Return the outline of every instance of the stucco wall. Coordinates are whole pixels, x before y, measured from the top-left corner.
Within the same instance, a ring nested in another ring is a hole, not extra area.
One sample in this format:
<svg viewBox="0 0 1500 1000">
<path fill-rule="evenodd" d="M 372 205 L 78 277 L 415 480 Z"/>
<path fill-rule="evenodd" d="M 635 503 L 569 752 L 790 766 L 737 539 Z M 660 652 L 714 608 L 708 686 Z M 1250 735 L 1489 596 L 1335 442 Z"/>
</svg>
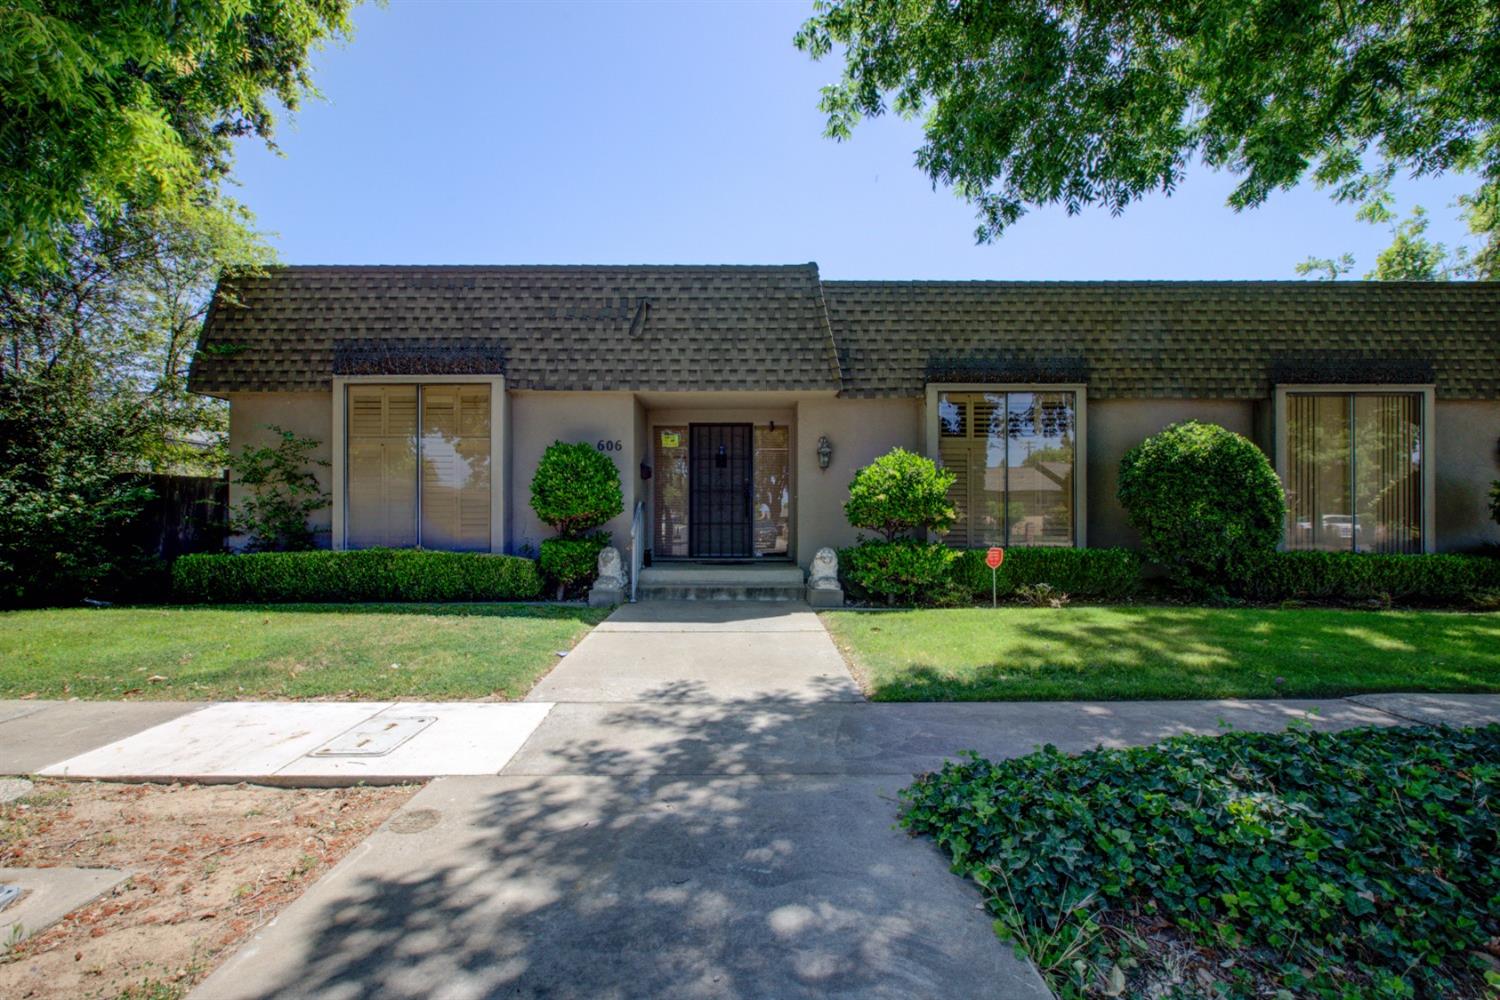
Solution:
<svg viewBox="0 0 1500 1000">
<path fill-rule="evenodd" d="M 332 429 L 332 399 L 330 391 L 314 392 L 235 393 L 230 396 L 230 421 L 229 442 L 231 453 L 238 453 L 245 444 L 261 445 L 273 443 L 277 434 L 266 425 L 274 425 L 320 442 L 312 458 L 330 464 L 333 456 Z M 330 546 L 332 507 L 319 511 L 310 519 L 319 547 Z M 313 470 L 325 490 L 332 492 L 332 471 L 329 464 L 315 466 Z M 231 475 L 230 502 L 233 509 L 244 499 L 245 492 Z M 246 540 L 241 535 L 230 539 L 231 548 L 242 548 Z"/>
<path fill-rule="evenodd" d="M 840 547 L 854 543 L 857 534 L 847 523 L 843 510 L 851 480 L 858 469 L 896 446 L 920 452 L 922 448 L 921 399 L 848 399 L 832 398 L 802 401 L 797 405 L 795 450 L 797 477 L 797 505 L 796 560 L 805 568 L 819 548 L 826 546 Z M 818 468 L 817 451 L 819 437 L 826 435 L 834 448 L 829 469 Z"/>
<path fill-rule="evenodd" d="M 1266 449 L 1255 419 L 1257 408 L 1252 400 L 1094 400 L 1088 400 L 1087 452 L 1087 543 L 1090 547 L 1137 546 L 1140 540 L 1116 498 L 1120 462 L 1126 452 L 1146 438 L 1175 422 L 1191 419 L 1214 423 L 1251 438 Z"/>
<path fill-rule="evenodd" d="M 638 429 L 635 397 L 632 393 L 580 392 L 519 392 L 510 394 L 509 475 L 511 533 L 505 550 L 512 553 L 528 548 L 534 553 L 542 540 L 554 534 L 549 527 L 537 519 L 530 506 L 530 485 L 543 451 L 552 441 L 583 442 L 595 447 L 600 441 L 621 442 L 622 449 L 606 452 L 620 470 L 624 503 L 623 513 L 604 526 L 623 554 L 628 548 L 631 513 L 639 485 L 639 473 L 635 450 Z"/>
<path fill-rule="evenodd" d="M 1439 401 L 1435 405 L 1433 448 L 1436 461 L 1436 548 L 1441 551 L 1463 551 L 1476 548 L 1485 543 L 1500 544 L 1500 527 L 1490 518 L 1487 499 L 1490 483 L 1500 476 L 1500 401 Z"/>
</svg>

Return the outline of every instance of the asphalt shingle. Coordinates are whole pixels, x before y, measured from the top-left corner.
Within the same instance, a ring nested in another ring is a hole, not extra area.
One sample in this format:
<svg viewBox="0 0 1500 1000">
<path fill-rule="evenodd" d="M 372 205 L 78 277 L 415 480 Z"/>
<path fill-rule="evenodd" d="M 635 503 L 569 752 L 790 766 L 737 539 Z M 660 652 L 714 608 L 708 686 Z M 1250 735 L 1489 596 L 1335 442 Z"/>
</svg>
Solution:
<svg viewBox="0 0 1500 1000">
<path fill-rule="evenodd" d="M 1440 398 L 1500 399 L 1500 283 L 1232 282 L 820 282 L 816 264 L 784 266 L 286 267 L 226 285 L 211 314 L 189 380 L 194 391 L 213 392 L 327 389 L 334 374 L 433 374 L 503 372 L 512 388 L 566 390 L 832 390 L 856 397 L 919 396 L 929 381 L 1087 382 L 1091 398 L 1265 398 L 1276 382 L 1435 382 Z"/>
</svg>

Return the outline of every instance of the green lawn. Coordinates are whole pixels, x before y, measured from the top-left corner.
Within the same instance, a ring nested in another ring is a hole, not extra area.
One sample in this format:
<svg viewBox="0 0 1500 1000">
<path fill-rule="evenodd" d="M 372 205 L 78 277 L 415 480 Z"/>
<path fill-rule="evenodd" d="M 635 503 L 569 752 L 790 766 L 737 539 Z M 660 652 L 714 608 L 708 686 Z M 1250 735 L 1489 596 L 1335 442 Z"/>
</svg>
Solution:
<svg viewBox="0 0 1500 1000">
<path fill-rule="evenodd" d="M 190 699 L 398 698 L 409 699 L 519 698 L 557 662 L 557 651 L 570 649 L 606 612 L 574 607 L 507 605 L 290 605 L 36 610 L 0 613 L 0 697 Z"/>
<path fill-rule="evenodd" d="M 1500 613 L 1470 614 L 1443 612 L 1300 609 L 1220 609 L 1154 606 L 1074 606 L 1061 609 L 1019 607 L 881 612 L 827 612 L 823 617 L 872 699 L 887 701 L 1039 700 L 1329 696 L 1378 691 L 1500 692 Z"/>
</svg>

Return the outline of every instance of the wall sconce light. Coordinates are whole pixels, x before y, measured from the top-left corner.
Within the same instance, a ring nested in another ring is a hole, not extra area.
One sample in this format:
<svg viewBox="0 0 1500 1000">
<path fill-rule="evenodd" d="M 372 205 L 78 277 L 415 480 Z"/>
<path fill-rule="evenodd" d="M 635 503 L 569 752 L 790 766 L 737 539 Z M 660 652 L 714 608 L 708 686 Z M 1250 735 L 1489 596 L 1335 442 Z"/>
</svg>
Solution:
<svg viewBox="0 0 1500 1000">
<path fill-rule="evenodd" d="M 833 448 L 829 439 L 825 434 L 820 437 L 816 448 L 819 468 L 824 471 L 830 467 Z"/>
</svg>

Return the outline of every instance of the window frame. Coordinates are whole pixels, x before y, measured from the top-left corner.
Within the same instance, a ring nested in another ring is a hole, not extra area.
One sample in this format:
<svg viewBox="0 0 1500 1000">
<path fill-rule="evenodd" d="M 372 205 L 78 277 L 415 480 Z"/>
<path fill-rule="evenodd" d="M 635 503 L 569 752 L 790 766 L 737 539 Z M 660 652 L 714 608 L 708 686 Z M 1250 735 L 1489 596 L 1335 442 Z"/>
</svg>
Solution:
<svg viewBox="0 0 1500 1000">
<path fill-rule="evenodd" d="M 924 415 L 926 455 L 941 468 L 939 399 L 941 393 L 1073 393 L 1075 429 L 1073 484 L 1073 538 L 1070 546 L 1053 546 L 1058 547 L 1087 548 L 1087 470 L 1088 460 L 1087 427 L 1087 383 L 961 383 L 933 382 L 926 385 Z"/>
<path fill-rule="evenodd" d="M 1278 383 L 1273 390 L 1273 464 L 1284 493 L 1288 479 L 1289 436 L 1288 397 L 1294 395 L 1333 395 L 1356 396 L 1411 395 L 1420 397 L 1420 433 L 1422 465 L 1421 475 L 1422 505 L 1420 554 L 1435 552 L 1436 496 L 1436 462 L 1434 448 L 1435 384 L 1379 383 Z M 1290 511 L 1283 523 L 1283 529 L 1278 549 L 1288 551 L 1287 541 Z"/>
<path fill-rule="evenodd" d="M 352 385 L 413 385 L 418 387 L 418 403 L 420 411 L 421 387 L 427 385 L 488 385 L 490 392 L 490 553 L 504 553 L 508 533 L 505 504 L 508 486 L 508 466 L 504 459 L 507 453 L 508 410 L 504 376 L 493 374 L 445 375 L 387 375 L 335 376 L 332 381 L 332 420 L 333 490 L 331 543 L 334 550 L 347 550 L 347 514 L 349 499 L 347 484 L 348 428 L 348 387 Z M 420 496 L 417 517 L 420 525 Z"/>
</svg>

